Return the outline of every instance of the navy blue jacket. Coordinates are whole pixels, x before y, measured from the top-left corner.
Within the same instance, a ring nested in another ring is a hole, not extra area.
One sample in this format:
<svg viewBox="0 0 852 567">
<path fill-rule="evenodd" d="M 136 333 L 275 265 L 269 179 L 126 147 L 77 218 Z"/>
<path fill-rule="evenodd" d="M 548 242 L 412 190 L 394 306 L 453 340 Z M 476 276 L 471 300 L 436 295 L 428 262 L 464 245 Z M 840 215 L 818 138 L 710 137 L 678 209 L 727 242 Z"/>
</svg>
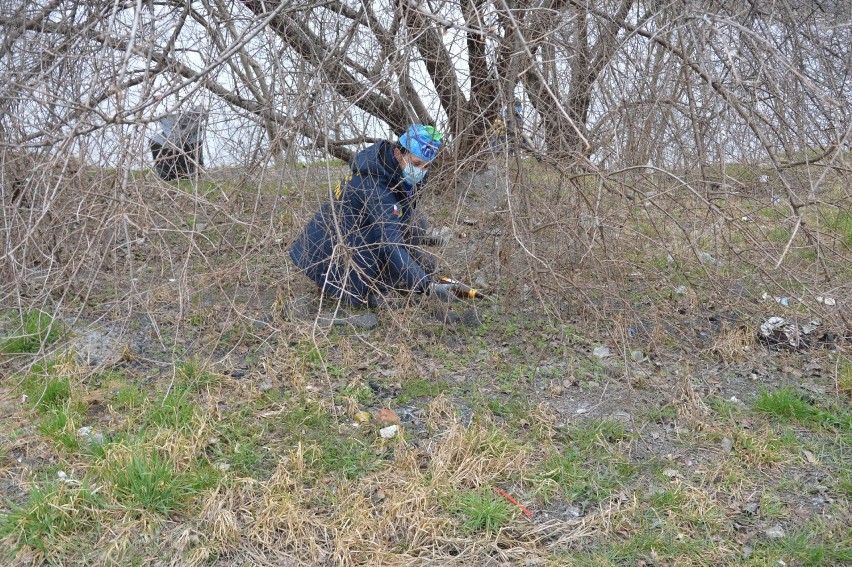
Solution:
<svg viewBox="0 0 852 567">
<path fill-rule="evenodd" d="M 383 141 L 373 145 L 358 153 L 351 163 L 352 173 L 331 190 L 329 202 L 324 203 L 290 248 L 290 256 L 294 263 L 327 292 L 354 305 L 366 304 L 368 293 L 372 290 L 383 292 L 389 288 L 402 287 L 416 291 L 423 291 L 430 280 L 423 268 L 409 253 L 405 245 L 403 230 L 412 217 L 415 205 L 414 191 L 409 191 L 403 181 L 402 170 L 393 154 L 394 142 Z"/>
</svg>

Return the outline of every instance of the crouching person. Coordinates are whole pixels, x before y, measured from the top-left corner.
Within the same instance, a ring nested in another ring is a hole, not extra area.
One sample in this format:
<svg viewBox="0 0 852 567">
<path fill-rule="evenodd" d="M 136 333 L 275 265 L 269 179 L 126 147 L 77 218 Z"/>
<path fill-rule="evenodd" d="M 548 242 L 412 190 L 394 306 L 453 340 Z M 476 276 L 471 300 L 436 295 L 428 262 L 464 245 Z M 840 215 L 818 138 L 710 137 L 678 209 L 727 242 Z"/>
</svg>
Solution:
<svg viewBox="0 0 852 567">
<path fill-rule="evenodd" d="M 380 307 L 388 304 L 396 290 L 432 294 L 445 301 L 449 299 L 446 287 L 432 282 L 437 259 L 417 246 L 437 243 L 429 239 L 429 228 L 424 216 L 416 214 L 416 197 L 426 179 L 429 166 L 442 145 L 442 134 L 431 126 L 411 125 L 397 142 L 381 141 L 359 152 L 351 163 L 351 173 L 330 191 L 329 201 L 324 203 L 290 248 L 290 256 L 295 265 L 320 286 L 324 294 L 335 297 L 352 306 Z"/>
</svg>

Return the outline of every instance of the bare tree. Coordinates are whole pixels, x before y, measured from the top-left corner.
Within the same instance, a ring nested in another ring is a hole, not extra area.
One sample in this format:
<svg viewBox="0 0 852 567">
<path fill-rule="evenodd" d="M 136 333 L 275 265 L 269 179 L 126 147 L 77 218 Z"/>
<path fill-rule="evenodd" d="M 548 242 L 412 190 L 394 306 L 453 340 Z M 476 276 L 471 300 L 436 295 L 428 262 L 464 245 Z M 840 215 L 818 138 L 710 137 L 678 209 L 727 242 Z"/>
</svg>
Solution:
<svg viewBox="0 0 852 567">
<path fill-rule="evenodd" d="M 104 3 L 94 2 L 4 0 L 0 26 L 0 127 L 4 213 L 2 271 L 17 281 L 25 271 L 62 262 L 62 253 L 79 258 L 72 272 L 100 270 L 106 257 L 115 265 L 133 261 L 128 247 L 161 222 L 147 216 L 148 195 L 133 195 L 131 175 L 149 164 L 148 139 L 159 117 L 198 104 L 210 112 L 207 164 L 261 166 L 330 157 L 347 160 L 366 143 L 402 131 L 409 122 L 435 123 L 449 134 L 447 160 L 460 168 L 480 166 L 487 158 L 493 123 L 517 97 L 523 100 L 525 126 L 536 142 L 536 150 L 589 207 L 600 201 L 570 175 L 598 174 L 602 191 L 614 171 L 663 171 L 685 182 L 710 205 L 717 187 L 736 182 L 727 173 L 733 163 L 774 180 L 772 191 L 786 198 L 797 230 L 816 240 L 802 212 L 822 199 L 831 175 L 846 175 L 850 141 L 850 25 L 840 3 L 798 7 L 772 2 L 589 0 L 496 0 L 367 2 L 284 0 L 220 0 Z M 536 233 L 526 205 L 513 208 L 527 226 L 514 237 L 529 252 Z M 71 219 L 55 216 L 60 203 L 72 210 L 98 211 Z M 796 167 L 820 165 L 817 177 L 803 179 Z M 91 171 L 99 171 L 100 190 L 87 192 Z M 68 191 L 62 177 L 80 180 L 82 192 Z M 525 198 L 521 178 L 506 199 Z"/>
</svg>

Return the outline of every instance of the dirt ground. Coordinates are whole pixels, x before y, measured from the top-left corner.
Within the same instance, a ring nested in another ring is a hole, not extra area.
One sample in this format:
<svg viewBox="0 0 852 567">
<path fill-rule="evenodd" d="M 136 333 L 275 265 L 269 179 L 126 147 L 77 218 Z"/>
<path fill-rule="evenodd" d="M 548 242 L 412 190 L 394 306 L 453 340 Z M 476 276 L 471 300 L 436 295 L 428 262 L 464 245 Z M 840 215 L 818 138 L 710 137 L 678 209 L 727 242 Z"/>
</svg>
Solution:
<svg viewBox="0 0 852 567">
<path fill-rule="evenodd" d="M 176 379 L 176 360 L 196 360 L 224 381 L 211 415 L 221 417 L 251 401 L 248 419 L 264 422 L 263 414 L 284 411 L 290 399 L 314 400 L 330 409 L 339 428 L 351 428 L 356 413 L 392 409 L 406 434 L 399 451 L 429 459 L 428 474 L 439 477 L 436 461 L 457 427 L 470 431 L 483 424 L 513 440 L 519 466 L 448 485 L 462 491 L 497 485 L 530 510 L 529 518 L 519 512 L 498 531 L 451 532 L 431 540 L 417 536 L 378 536 L 382 549 L 335 549 L 345 537 L 317 539 L 316 549 L 288 541 L 281 526 L 269 539 L 254 541 L 237 527 L 237 540 L 204 555 L 207 564 L 368 564 L 809 565 L 838 565 L 850 561 L 849 386 L 848 283 L 834 286 L 834 309 L 805 300 L 779 304 L 765 277 L 727 264 L 705 262 L 661 234 L 645 239 L 621 203 L 591 213 L 566 186 L 527 176 L 535 191 L 523 202 L 513 170 L 497 170 L 461 177 L 421 203 L 436 225 L 451 228 L 450 244 L 441 252 L 447 274 L 485 289 L 492 299 L 451 305 L 460 320 L 442 318 L 428 299 L 414 298 L 403 308 L 377 312 L 379 325 L 371 330 L 322 323 L 335 307 L 324 302 L 321 313 L 291 311 L 294 300 L 317 304 L 316 288 L 291 268 L 285 249 L 313 207 L 287 188 L 323 183 L 322 176 L 276 180 L 274 192 L 245 197 L 242 210 L 259 230 L 237 233 L 215 208 L 198 211 L 191 225 L 199 252 L 176 253 L 164 269 L 161 256 L 140 246 L 134 258 L 139 281 L 135 295 L 93 285 L 64 320 L 78 372 L 88 396 L 84 424 L 106 432 L 116 426 L 107 372 L 152 394 Z M 32 359 L 18 355 L 4 360 L 1 493 L 10 506 L 25 506 L 32 488 L 61 466 L 86 471 L 78 455 L 51 444 L 34 427 L 18 387 Z M 772 316 L 809 320 L 820 315 L 820 324 L 800 347 L 758 340 L 760 324 Z M 788 418 L 755 408 L 768 393 L 791 390 L 829 419 Z M 282 482 L 280 463 L 291 439 L 270 430 L 260 443 L 275 449 L 258 461 L 254 482 Z M 548 464 L 582 446 L 580 431 L 595 431 L 580 469 L 597 472 L 591 478 L 555 477 Z M 399 453 L 378 472 L 369 472 L 371 506 L 382 507 L 376 493 L 394 484 L 388 478 L 406 457 Z M 161 564 L 150 552 L 159 545 L 126 535 L 125 556 L 143 564 Z M 161 528 L 171 539 L 186 524 L 203 533 L 214 529 L 199 511 L 193 519 L 171 516 Z M 188 548 L 167 544 L 163 557 L 188 560 Z M 38 563 L 45 557 L 25 545 L 15 560 Z M 68 565 L 92 560 L 92 556 L 63 547 Z M 315 496 L 318 516 L 335 498 Z M 443 522 L 464 517 L 444 503 Z M 230 511 L 248 505 L 233 499 L 218 503 Z"/>
</svg>

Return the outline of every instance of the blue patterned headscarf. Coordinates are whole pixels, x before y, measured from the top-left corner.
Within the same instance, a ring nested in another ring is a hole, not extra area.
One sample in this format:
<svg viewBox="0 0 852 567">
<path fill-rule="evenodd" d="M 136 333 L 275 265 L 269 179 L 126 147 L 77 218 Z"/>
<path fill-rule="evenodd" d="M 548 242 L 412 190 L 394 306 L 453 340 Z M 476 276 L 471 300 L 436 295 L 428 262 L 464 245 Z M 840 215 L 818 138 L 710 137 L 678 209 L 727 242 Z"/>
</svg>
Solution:
<svg viewBox="0 0 852 567">
<path fill-rule="evenodd" d="M 410 125 L 405 133 L 400 136 L 399 140 L 399 144 L 405 148 L 412 154 L 418 158 L 427 161 L 432 161 L 435 157 L 442 144 L 443 134 L 431 126 L 417 125 Z"/>
</svg>

